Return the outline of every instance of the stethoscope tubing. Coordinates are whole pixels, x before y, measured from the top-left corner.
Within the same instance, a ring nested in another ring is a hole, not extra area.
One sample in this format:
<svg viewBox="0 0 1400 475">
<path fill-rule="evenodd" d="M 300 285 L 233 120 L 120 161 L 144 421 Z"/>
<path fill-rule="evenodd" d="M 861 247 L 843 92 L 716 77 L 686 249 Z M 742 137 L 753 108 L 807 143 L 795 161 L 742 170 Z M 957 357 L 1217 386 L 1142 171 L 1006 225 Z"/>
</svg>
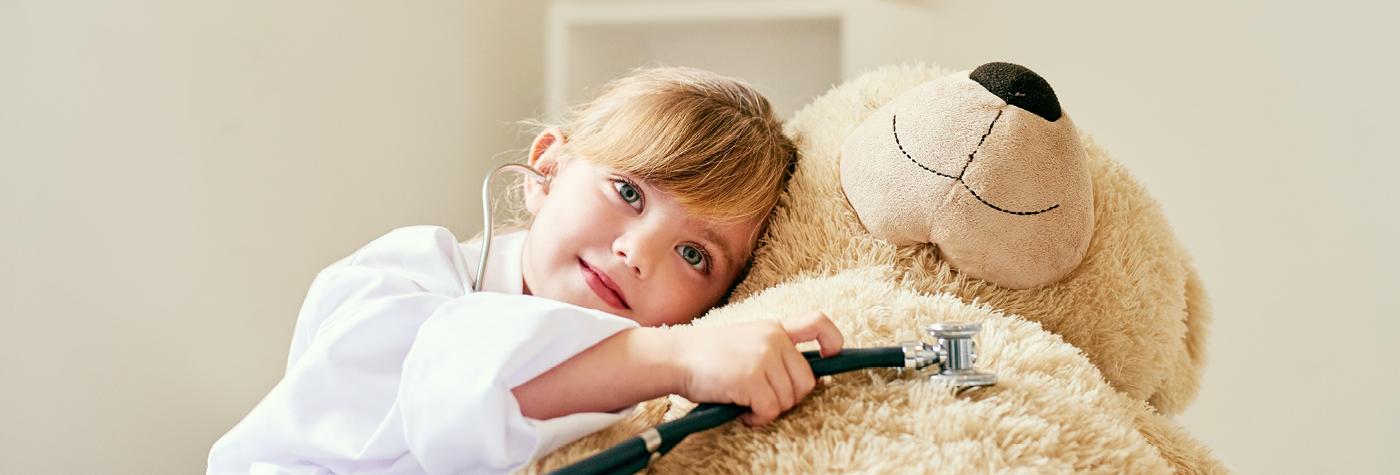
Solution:
<svg viewBox="0 0 1400 475">
<path fill-rule="evenodd" d="M 571 475 L 617 473 L 635 473 L 646 468 L 654 456 L 647 446 L 643 436 L 635 436 L 601 452 L 551 473 L 553 475 Z M 716 427 L 732 420 L 748 411 L 747 407 L 731 404 L 704 403 L 698 406 L 682 418 L 657 425 L 654 429 L 659 435 L 661 441 L 654 455 L 659 456 L 668 452 L 691 434 Z M 846 348 L 838 355 L 822 358 L 817 351 L 802 352 L 812 368 L 814 376 L 819 377 L 863 369 L 883 367 L 906 367 L 904 347 Z"/>
<path fill-rule="evenodd" d="M 481 253 L 479 257 L 477 272 L 472 287 L 473 292 L 479 291 L 484 284 L 485 275 L 494 231 L 494 225 L 491 195 L 494 178 L 506 170 L 519 173 L 547 187 L 550 179 L 539 171 L 527 165 L 518 163 L 508 163 L 499 166 L 491 171 L 483 181 L 482 191 L 483 221 L 484 221 Z"/>
</svg>

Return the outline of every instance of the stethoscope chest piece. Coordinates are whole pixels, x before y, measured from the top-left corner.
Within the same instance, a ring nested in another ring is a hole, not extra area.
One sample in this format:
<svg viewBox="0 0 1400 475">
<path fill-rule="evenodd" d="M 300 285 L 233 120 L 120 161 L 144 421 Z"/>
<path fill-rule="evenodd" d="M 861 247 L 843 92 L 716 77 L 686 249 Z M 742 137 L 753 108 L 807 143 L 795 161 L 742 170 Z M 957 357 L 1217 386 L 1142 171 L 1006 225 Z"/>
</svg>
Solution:
<svg viewBox="0 0 1400 475">
<path fill-rule="evenodd" d="M 977 350 L 976 343 L 973 339 L 981 330 L 981 323 L 942 323 L 932 324 L 925 327 L 926 332 L 936 340 L 935 345 L 929 345 L 930 359 L 936 358 L 940 369 L 929 378 L 934 382 L 946 384 L 960 391 L 994 385 L 997 381 L 997 374 L 976 369 Z"/>
</svg>

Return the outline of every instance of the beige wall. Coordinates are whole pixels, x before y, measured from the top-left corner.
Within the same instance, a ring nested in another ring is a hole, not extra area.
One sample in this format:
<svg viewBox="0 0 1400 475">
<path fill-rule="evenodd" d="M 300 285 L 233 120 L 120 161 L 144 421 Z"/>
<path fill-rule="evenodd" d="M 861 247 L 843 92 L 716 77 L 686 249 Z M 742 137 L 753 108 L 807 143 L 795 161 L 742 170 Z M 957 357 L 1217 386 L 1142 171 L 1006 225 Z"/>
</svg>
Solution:
<svg viewBox="0 0 1400 475">
<path fill-rule="evenodd" d="M 538 113 L 542 90 L 543 1 L 244 2 L 0 0 L 0 269 L 0 430 L 0 473 L 188 473 L 201 471 L 209 444 L 251 408 L 280 375 L 295 312 L 315 271 L 391 227 L 436 222 L 467 236 L 478 229 L 477 183 L 495 155 L 526 144 L 510 121 Z M 891 62 L 924 59 L 966 69 L 988 60 L 1012 60 L 1041 71 L 1055 86 L 1069 112 L 1147 184 L 1197 258 L 1218 312 L 1202 398 L 1181 420 L 1233 467 L 1247 473 L 1380 472 L 1397 465 L 1396 310 L 1388 302 L 1400 287 L 1395 181 L 1400 175 L 1394 126 L 1397 35 L 1382 28 L 1397 11 L 1383 2 L 1016 2 L 851 0 L 846 75 Z"/>
<path fill-rule="evenodd" d="M 193 2 L 180 0 L 98 1 L 0 0 L 0 219 L 4 225 L 0 285 L 0 473 L 202 473 L 209 445 L 246 413 L 280 376 L 295 315 L 315 271 L 395 226 L 438 222 L 468 236 L 479 228 L 479 179 L 495 154 L 528 145 L 511 121 L 539 113 L 542 97 L 543 1 L 261 1 Z"/>
</svg>

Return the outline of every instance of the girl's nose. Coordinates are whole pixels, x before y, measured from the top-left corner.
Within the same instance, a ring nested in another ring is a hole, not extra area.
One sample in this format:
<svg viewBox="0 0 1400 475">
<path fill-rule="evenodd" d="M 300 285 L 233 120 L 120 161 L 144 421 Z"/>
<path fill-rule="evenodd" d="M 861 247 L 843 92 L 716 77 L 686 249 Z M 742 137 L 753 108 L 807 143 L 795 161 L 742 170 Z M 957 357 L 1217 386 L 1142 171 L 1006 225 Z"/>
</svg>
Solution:
<svg viewBox="0 0 1400 475">
<path fill-rule="evenodd" d="M 629 268 L 637 278 L 645 278 L 650 276 L 653 266 L 661 256 L 660 252 L 665 246 L 661 244 L 665 242 L 664 230 L 653 227 L 640 226 L 629 230 L 614 240 L 613 251 Z"/>
</svg>

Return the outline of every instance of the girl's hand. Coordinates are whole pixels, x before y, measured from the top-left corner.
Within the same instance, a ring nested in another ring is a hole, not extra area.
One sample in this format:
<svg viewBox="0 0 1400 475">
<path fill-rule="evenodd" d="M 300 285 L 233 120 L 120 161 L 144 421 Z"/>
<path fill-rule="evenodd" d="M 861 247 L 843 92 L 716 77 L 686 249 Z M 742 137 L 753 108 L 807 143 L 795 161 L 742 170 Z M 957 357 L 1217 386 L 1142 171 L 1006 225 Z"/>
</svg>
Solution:
<svg viewBox="0 0 1400 475">
<path fill-rule="evenodd" d="M 806 397 L 816 384 L 810 365 L 795 347 L 797 343 L 814 340 L 819 341 L 822 357 L 840 353 L 844 340 L 839 330 L 823 313 L 815 312 L 800 317 L 784 319 L 780 322 L 767 321 L 711 327 L 678 329 L 677 339 L 682 377 L 679 394 L 695 402 L 731 403 L 749 407 L 751 411 L 740 417 L 748 425 L 762 425 L 772 421 Z"/>
</svg>

